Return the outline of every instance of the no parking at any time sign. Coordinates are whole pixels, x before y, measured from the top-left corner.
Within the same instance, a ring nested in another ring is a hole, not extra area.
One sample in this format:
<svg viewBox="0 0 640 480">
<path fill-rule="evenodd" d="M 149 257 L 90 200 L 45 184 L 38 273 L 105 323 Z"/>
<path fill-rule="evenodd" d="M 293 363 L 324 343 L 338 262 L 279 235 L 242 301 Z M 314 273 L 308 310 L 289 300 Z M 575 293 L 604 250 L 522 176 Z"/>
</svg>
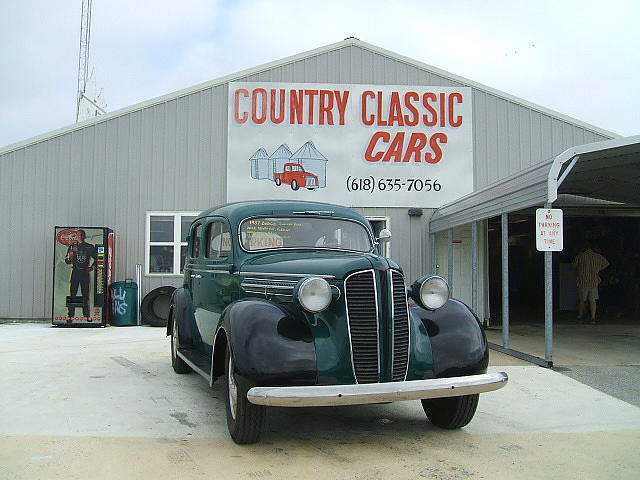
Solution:
<svg viewBox="0 0 640 480">
<path fill-rule="evenodd" d="M 536 209 L 536 247 L 538 251 L 563 251 L 563 213 L 561 209 Z"/>
</svg>

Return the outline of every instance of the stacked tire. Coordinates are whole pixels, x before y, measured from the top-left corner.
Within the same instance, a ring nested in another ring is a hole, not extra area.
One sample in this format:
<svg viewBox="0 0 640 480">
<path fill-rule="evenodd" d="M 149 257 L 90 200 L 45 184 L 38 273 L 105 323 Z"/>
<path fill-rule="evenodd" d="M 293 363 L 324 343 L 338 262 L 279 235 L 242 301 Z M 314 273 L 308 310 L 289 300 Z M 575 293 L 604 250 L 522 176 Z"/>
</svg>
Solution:
<svg viewBox="0 0 640 480">
<path fill-rule="evenodd" d="M 142 323 L 150 326 L 167 327 L 171 297 L 176 288 L 172 286 L 163 286 L 150 291 L 143 299 L 141 305 L 141 317 Z"/>
</svg>

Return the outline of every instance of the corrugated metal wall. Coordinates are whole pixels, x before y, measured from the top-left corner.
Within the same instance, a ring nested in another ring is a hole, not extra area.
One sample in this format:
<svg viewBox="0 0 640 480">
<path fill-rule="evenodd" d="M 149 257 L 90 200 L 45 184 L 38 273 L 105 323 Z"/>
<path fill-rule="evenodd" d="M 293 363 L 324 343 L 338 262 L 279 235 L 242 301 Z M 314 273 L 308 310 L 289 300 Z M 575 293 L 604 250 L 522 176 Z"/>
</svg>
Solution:
<svg viewBox="0 0 640 480">
<path fill-rule="evenodd" d="M 116 280 L 133 276 L 135 263 L 144 263 L 145 212 L 202 210 L 226 200 L 227 102 L 228 85 L 221 84 L 179 97 L 161 99 L 159 103 L 113 117 L 0 155 L 0 266 L 0 317 L 44 318 L 50 315 L 51 303 L 53 229 L 55 225 L 109 226 L 117 232 Z M 475 186 L 479 188 L 560 152 L 570 146 L 599 140 L 607 137 L 473 88 L 474 112 Z M 397 85 L 456 86 L 461 83 L 357 45 L 348 45 L 235 79 L 239 81 L 357 83 Z M 426 227 L 430 212 L 420 217 L 409 217 L 406 209 L 372 208 L 362 210 L 369 215 L 388 216 L 393 233 L 392 256 L 406 268 L 408 282 L 427 269 L 429 248 Z M 145 277 L 141 290 L 142 295 L 159 286 L 180 283 L 180 277 Z"/>
<path fill-rule="evenodd" d="M 5 228 L 0 229 L 0 264 L 4 266 L 0 279 L 0 317 L 19 318 L 44 318 L 50 315 L 53 256 L 53 232 L 56 225 L 109 226 L 117 233 L 116 280 L 134 276 L 135 263 L 144 263 L 145 213 L 152 210 L 202 210 L 226 200 L 226 92 L 223 86 L 166 102 L 105 121 L 0 156 L 0 197 L 3 205 L 0 217 Z M 162 285 L 179 285 L 181 277 L 156 277 L 143 278 L 142 294 Z"/>
</svg>

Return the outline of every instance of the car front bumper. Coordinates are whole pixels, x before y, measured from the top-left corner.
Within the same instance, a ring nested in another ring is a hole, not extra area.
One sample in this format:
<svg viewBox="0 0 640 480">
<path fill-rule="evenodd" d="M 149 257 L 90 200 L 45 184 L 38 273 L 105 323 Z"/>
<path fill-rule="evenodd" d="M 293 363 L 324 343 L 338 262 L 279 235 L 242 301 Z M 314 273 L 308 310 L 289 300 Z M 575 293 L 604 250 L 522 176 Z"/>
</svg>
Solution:
<svg viewBox="0 0 640 480">
<path fill-rule="evenodd" d="M 247 398 L 251 403 L 259 405 L 288 407 L 338 406 L 393 402 L 398 401 L 439 398 L 474 394 L 492 391 L 502 388 L 508 381 L 508 375 L 504 372 L 435 379 L 365 384 L 316 386 L 272 387 L 252 387 L 247 394 Z"/>
</svg>

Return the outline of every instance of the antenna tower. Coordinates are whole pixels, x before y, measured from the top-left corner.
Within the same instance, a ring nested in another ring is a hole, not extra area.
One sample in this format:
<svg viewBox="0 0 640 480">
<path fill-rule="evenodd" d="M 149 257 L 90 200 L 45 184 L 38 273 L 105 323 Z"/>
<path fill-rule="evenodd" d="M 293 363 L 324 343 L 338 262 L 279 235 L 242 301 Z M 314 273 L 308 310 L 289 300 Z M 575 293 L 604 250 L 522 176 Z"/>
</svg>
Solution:
<svg viewBox="0 0 640 480">
<path fill-rule="evenodd" d="M 80 42 L 79 55 L 78 74 L 77 99 L 76 122 L 78 121 L 80 112 L 80 102 L 84 94 L 88 79 L 89 61 L 90 34 L 91 20 L 91 10 L 92 0 L 82 0 L 82 10 L 81 23 Z"/>
</svg>

